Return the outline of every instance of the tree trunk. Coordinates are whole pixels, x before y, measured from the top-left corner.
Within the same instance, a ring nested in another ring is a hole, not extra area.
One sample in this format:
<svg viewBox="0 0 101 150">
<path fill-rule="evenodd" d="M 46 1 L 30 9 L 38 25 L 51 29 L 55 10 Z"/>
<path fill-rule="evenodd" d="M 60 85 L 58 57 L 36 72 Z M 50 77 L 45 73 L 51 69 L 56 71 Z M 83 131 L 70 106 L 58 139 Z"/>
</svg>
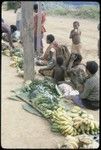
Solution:
<svg viewBox="0 0 101 150">
<path fill-rule="evenodd" d="M 31 2 L 22 1 L 21 3 L 22 9 L 22 31 L 20 32 L 22 32 L 21 36 L 22 34 L 22 39 L 24 50 L 24 78 L 25 82 L 27 80 L 33 80 L 34 78 L 34 73 L 35 75 L 34 70 L 34 32 L 33 27 L 34 27 L 33 23 L 34 25 L 33 12 L 33 2 L 29 1 Z"/>
</svg>

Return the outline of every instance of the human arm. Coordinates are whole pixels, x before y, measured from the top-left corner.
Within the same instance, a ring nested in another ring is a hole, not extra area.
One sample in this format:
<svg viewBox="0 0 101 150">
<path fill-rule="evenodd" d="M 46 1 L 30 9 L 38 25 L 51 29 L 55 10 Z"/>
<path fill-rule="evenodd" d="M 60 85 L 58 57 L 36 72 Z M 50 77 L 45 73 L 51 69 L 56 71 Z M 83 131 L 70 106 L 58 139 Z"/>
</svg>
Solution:
<svg viewBox="0 0 101 150">
<path fill-rule="evenodd" d="M 84 87 L 83 85 L 81 89 L 79 89 L 80 94 L 80 98 L 83 99 L 89 98 L 88 97 L 90 94 L 92 89 L 93 89 L 92 85 L 89 81 L 89 80 L 85 82 Z"/>
<path fill-rule="evenodd" d="M 70 33 L 70 34 L 69 38 L 73 38 L 73 29 Z"/>
<path fill-rule="evenodd" d="M 53 79 L 54 77 L 55 71 L 55 67 L 53 70 L 52 77 Z"/>
</svg>

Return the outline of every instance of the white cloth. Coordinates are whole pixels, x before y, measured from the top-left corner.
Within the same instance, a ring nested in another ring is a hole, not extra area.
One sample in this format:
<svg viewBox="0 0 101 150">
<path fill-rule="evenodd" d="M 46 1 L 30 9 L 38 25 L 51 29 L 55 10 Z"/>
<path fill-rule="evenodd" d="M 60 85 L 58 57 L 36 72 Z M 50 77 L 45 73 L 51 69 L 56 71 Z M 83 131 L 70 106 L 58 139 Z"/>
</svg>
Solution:
<svg viewBox="0 0 101 150">
<path fill-rule="evenodd" d="M 75 97 L 73 96 L 79 95 L 79 92 L 78 91 L 73 89 L 70 85 L 63 83 L 64 84 L 60 84 L 59 87 L 60 91 L 63 93 L 63 97 L 68 98 Z"/>
<path fill-rule="evenodd" d="M 18 41 L 20 38 L 20 31 L 15 31 L 12 35 L 12 37 L 17 39 Z"/>
</svg>

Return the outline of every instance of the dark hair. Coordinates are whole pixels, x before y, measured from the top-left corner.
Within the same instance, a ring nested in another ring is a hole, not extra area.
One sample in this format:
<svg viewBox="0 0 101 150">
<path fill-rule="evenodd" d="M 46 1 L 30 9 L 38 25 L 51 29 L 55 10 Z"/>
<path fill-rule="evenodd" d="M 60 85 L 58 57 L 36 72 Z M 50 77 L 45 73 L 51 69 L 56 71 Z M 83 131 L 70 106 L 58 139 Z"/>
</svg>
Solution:
<svg viewBox="0 0 101 150">
<path fill-rule="evenodd" d="M 82 56 L 79 54 L 75 54 L 75 58 L 74 62 L 78 61 L 81 62 L 82 60 Z"/>
<path fill-rule="evenodd" d="M 63 63 L 63 57 L 62 56 L 58 56 L 56 62 L 57 60 L 57 63 L 60 67 Z"/>
<path fill-rule="evenodd" d="M 80 25 L 78 21 L 74 21 L 73 24 L 73 25 L 77 23 L 79 27 Z"/>
<path fill-rule="evenodd" d="M 47 35 L 47 40 L 48 40 L 52 43 L 55 39 L 53 35 L 52 34 L 48 34 L 50 35 Z"/>
<path fill-rule="evenodd" d="M 34 10 L 38 10 L 38 4 L 34 4 L 33 7 Z"/>
<path fill-rule="evenodd" d="M 18 28 L 14 25 L 10 25 L 11 31 L 11 33 L 15 32 L 17 29 Z"/>
<path fill-rule="evenodd" d="M 88 61 L 86 64 L 86 68 L 91 74 L 95 74 L 97 72 L 98 68 L 98 64 L 94 61 Z"/>
</svg>

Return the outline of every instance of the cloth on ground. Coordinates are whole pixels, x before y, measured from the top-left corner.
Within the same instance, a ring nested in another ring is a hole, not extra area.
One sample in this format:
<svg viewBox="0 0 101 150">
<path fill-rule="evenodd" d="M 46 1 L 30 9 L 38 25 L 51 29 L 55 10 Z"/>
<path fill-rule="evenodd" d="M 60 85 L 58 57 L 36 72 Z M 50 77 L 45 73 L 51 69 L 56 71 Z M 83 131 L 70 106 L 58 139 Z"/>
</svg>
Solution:
<svg viewBox="0 0 101 150">
<path fill-rule="evenodd" d="M 70 85 L 64 83 L 59 85 L 58 86 L 60 90 L 63 94 L 63 98 L 64 97 L 68 99 L 70 99 L 79 94 L 79 92 L 78 91 L 73 89 Z"/>
</svg>

